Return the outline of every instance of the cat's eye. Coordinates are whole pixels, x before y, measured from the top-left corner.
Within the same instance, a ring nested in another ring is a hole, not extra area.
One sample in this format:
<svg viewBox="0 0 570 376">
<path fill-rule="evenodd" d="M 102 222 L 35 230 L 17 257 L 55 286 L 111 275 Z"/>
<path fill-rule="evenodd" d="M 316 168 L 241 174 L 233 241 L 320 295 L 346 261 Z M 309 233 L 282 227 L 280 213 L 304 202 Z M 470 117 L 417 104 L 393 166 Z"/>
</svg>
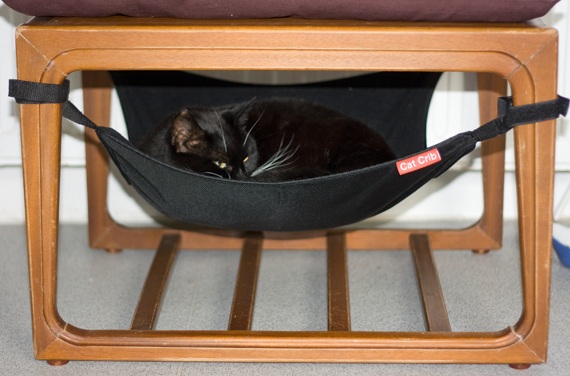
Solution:
<svg viewBox="0 0 570 376">
<path fill-rule="evenodd" d="M 227 166 L 228 165 L 224 162 L 218 161 L 213 161 L 213 163 L 217 166 L 222 169 L 225 169 Z"/>
<path fill-rule="evenodd" d="M 247 156 L 245 156 L 244 160 L 243 158 L 243 163 L 246 163 L 248 161 L 249 157 Z"/>
</svg>

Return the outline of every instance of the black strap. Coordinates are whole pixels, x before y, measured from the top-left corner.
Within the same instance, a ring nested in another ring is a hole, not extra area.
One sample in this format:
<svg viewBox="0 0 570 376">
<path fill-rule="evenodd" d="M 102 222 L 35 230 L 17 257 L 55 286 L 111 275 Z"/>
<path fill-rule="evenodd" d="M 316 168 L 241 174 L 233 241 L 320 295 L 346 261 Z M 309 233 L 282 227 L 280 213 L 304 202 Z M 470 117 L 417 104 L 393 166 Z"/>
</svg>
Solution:
<svg viewBox="0 0 570 376">
<path fill-rule="evenodd" d="M 62 84 L 50 84 L 11 79 L 9 82 L 9 96 L 15 98 L 16 102 L 20 104 L 63 103 L 62 113 L 64 117 L 74 122 L 85 126 L 94 129 L 99 127 L 88 118 L 72 103 L 68 99 L 70 88 L 70 84 L 69 80 L 65 80 Z"/>
<path fill-rule="evenodd" d="M 68 99 L 70 88 L 70 84 L 69 80 L 65 80 L 62 84 L 49 84 L 19 80 L 9 80 L 9 96 L 14 97 L 17 103 L 22 104 L 58 103 L 65 103 Z"/>
<path fill-rule="evenodd" d="M 503 123 L 511 128 L 523 124 L 555 119 L 560 116 L 564 116 L 567 114 L 569 106 L 569 99 L 559 96 L 556 99 L 533 104 L 522 105 L 514 107 L 512 97 L 503 97 L 499 99 L 499 117 Z"/>
<path fill-rule="evenodd" d="M 75 106 L 71 101 L 65 101 L 63 108 L 63 116 L 68 119 L 78 124 L 84 125 L 89 128 L 95 129 L 100 128 L 88 118 L 78 109 Z"/>
<path fill-rule="evenodd" d="M 472 131 L 472 135 L 476 140 L 481 141 L 495 137 L 508 131 L 518 125 L 555 119 L 568 113 L 569 99 L 559 96 L 553 100 L 518 106 L 514 106 L 512 97 L 503 97 L 499 99 L 498 104 L 499 117 Z M 15 98 L 17 103 L 26 104 L 53 103 L 63 103 L 63 116 L 72 121 L 90 128 L 96 129 L 99 127 L 89 119 L 68 100 L 70 84 L 67 79 L 61 84 L 50 84 L 11 79 L 9 83 L 9 96 Z"/>
<path fill-rule="evenodd" d="M 505 133 L 519 125 L 539 122 L 548 120 L 552 120 L 567 114 L 569 106 L 569 99 L 559 96 L 553 100 L 518 106 L 514 106 L 512 97 L 501 97 L 498 101 L 498 110 L 499 116 L 491 121 L 472 131 L 471 134 L 477 141 L 483 141 Z"/>
</svg>

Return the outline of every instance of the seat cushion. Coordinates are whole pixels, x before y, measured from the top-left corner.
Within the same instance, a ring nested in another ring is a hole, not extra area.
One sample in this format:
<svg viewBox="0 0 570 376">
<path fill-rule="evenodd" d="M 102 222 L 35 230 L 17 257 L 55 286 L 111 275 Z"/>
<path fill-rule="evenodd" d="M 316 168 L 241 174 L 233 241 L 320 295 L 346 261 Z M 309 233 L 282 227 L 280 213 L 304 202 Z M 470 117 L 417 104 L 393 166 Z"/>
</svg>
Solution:
<svg viewBox="0 0 570 376">
<path fill-rule="evenodd" d="M 209 0 L 83 0 L 56 0 L 48 1 L 26 0 L 2 0 L 9 6 L 19 12 L 34 16 L 62 16 L 95 17 L 122 15 L 137 17 L 212 18 L 230 19 L 235 18 L 272 18 L 291 17 L 325 19 L 352 19 L 386 21 L 486 22 L 520 22 L 544 16 L 559 0 L 406 0 L 242 0 L 213 1 Z"/>
</svg>

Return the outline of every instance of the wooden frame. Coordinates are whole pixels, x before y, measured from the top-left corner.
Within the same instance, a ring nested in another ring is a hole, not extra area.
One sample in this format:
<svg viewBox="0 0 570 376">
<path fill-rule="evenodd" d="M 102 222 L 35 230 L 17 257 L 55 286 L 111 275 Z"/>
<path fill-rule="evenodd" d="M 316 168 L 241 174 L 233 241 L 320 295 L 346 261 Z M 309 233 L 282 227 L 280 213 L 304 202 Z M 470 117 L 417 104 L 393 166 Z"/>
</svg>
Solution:
<svg viewBox="0 0 570 376">
<path fill-rule="evenodd" d="M 478 225 L 463 231 L 357 231 L 340 234 L 333 232 L 309 239 L 281 240 L 278 234 L 237 234 L 237 239 L 212 233 L 182 232 L 166 241 L 165 249 L 180 241 L 182 248 L 239 248 L 246 237 L 240 272 L 250 275 L 254 270 L 261 237 L 266 248 L 329 248 L 329 304 L 347 312 L 331 316 L 328 332 L 269 332 L 248 330 L 252 293 L 236 290 L 232 312 L 241 317 L 223 331 L 83 330 L 63 321 L 56 307 L 57 249 L 61 132 L 61 109 L 59 105 L 21 105 L 22 146 L 27 222 L 30 280 L 35 356 L 55 364 L 69 360 L 187 360 L 252 361 L 489 363 L 532 364 L 546 361 L 548 328 L 555 121 L 517 127 L 515 136 L 523 305 L 521 320 L 504 330 L 490 333 L 449 333 L 445 321 L 435 320 L 436 331 L 412 333 L 350 332 L 347 289 L 342 281 L 347 278 L 343 267 L 345 249 L 409 248 L 410 234 L 420 259 L 426 259 L 426 248 L 498 249 L 502 232 L 502 161 L 501 140 L 485 144 L 485 213 Z M 537 25 L 412 24 L 282 19 L 234 21 L 143 19 L 117 17 L 108 19 L 38 18 L 17 29 L 18 77 L 25 80 L 59 84 L 72 71 L 94 71 L 120 69 L 313 70 L 462 71 L 480 72 L 482 120 L 491 116 L 504 79 L 510 83 L 516 105 L 552 99 L 556 96 L 557 31 Z M 98 191 L 91 180 L 89 187 L 90 207 L 90 233 L 92 246 L 112 249 L 157 247 L 164 230 L 126 228 L 112 222 L 100 205 L 105 203 L 106 190 Z M 106 102 L 109 89 L 92 84 L 86 75 L 87 115 L 103 125 L 108 112 Z M 90 178 L 106 172 L 102 155 L 89 152 Z M 255 278 L 243 277 L 242 284 L 247 291 L 254 291 Z M 160 292 L 142 291 L 154 302 L 160 302 Z M 437 304 L 424 304 L 427 317 L 439 309 Z M 141 311 L 146 327 L 152 327 L 153 315 Z M 428 285 L 438 282 L 426 272 Z M 156 261 L 163 266 L 170 262 Z"/>
</svg>

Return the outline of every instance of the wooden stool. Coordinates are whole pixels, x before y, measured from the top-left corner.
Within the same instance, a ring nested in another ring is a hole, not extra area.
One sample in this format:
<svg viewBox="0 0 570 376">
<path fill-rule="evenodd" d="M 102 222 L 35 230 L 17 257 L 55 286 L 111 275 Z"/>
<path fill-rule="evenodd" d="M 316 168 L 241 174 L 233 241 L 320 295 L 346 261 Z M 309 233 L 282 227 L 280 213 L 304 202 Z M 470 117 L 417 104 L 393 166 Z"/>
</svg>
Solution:
<svg viewBox="0 0 570 376">
<path fill-rule="evenodd" d="M 284 240 L 282 234 L 235 233 L 233 238 L 224 233 L 125 228 L 111 220 L 106 210 L 107 161 L 92 136 L 88 133 L 89 225 L 91 246 L 112 250 L 155 247 L 160 244 L 130 330 L 83 330 L 63 321 L 56 308 L 57 248 L 61 129 L 61 109 L 59 105 L 21 105 L 23 155 L 35 357 L 57 365 L 69 360 L 182 360 L 249 361 L 499 363 L 521 366 L 545 361 L 547 351 L 555 123 L 525 125 L 515 129 L 516 166 L 523 293 L 523 313 L 519 321 L 506 329 L 493 333 L 451 332 L 430 248 L 487 250 L 501 247 L 504 140 L 499 139 L 484 143 L 484 213 L 480 222 L 467 230 L 398 231 L 363 230 L 294 235 L 299 238 Z M 556 98 L 557 31 L 529 24 L 503 25 L 387 23 L 285 19 L 232 21 L 114 18 L 97 19 L 75 18 L 37 18 L 17 30 L 18 77 L 25 80 L 59 84 L 72 71 L 85 71 L 85 113 L 101 126 L 108 123 L 109 84 L 93 71 L 162 69 L 175 70 L 308 70 L 400 71 L 464 71 L 480 73 L 481 121 L 486 121 L 495 114 L 496 99 L 509 81 L 516 105 Z M 250 330 L 261 247 L 268 249 L 328 248 L 329 288 L 329 332 L 275 332 Z M 346 249 L 410 249 L 414 252 L 427 322 L 426 332 L 387 333 L 351 331 L 346 268 Z M 152 331 L 168 271 L 178 248 L 217 249 L 243 249 L 228 331 Z"/>
</svg>

